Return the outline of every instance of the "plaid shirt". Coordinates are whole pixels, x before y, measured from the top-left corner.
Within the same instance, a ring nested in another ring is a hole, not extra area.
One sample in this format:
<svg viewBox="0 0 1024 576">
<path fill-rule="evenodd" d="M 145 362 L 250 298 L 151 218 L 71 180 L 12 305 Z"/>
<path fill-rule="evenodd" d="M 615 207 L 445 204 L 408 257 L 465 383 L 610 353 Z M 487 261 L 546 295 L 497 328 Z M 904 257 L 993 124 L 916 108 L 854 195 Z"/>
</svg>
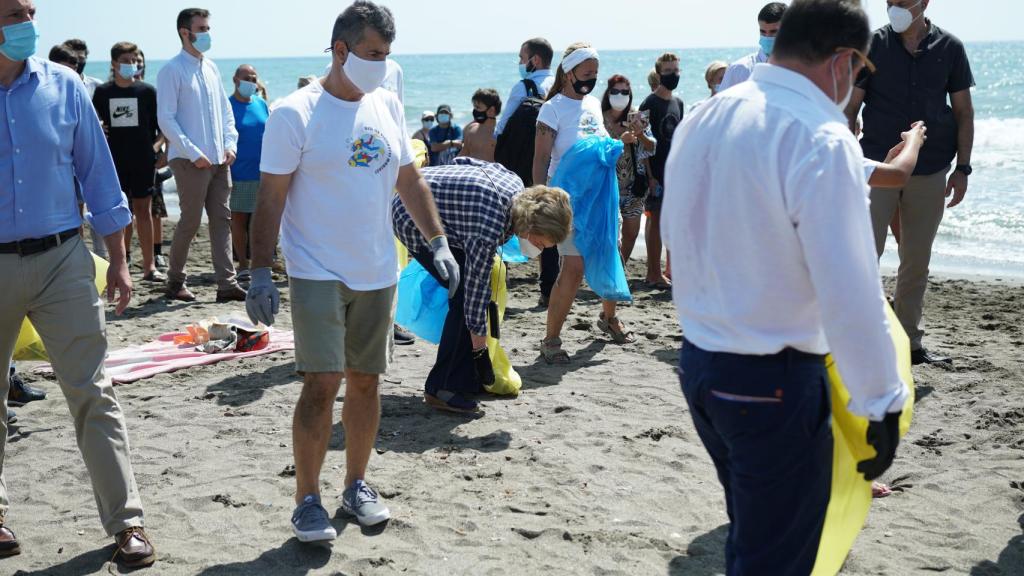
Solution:
<svg viewBox="0 0 1024 576">
<path fill-rule="evenodd" d="M 491 299 L 490 274 L 496 249 L 512 236 L 511 211 L 513 198 L 524 190 L 524 184 L 518 176 L 500 165 L 459 156 L 452 165 L 423 168 L 420 172 L 429 184 L 450 246 L 462 248 L 466 255 L 465 268 L 462 272 L 465 290 L 465 308 L 466 324 L 471 333 L 477 335 L 487 335 L 487 309 Z M 392 202 L 392 215 L 395 234 L 411 252 L 430 252 L 429 244 L 421 234 L 397 194 Z"/>
</svg>

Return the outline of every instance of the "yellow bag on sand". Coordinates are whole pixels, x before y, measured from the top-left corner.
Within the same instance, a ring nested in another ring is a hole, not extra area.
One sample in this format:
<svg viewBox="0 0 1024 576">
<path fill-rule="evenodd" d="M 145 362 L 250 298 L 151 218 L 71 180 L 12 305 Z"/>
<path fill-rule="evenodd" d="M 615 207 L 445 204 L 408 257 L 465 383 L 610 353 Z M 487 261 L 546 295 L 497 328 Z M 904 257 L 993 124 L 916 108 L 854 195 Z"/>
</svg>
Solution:
<svg viewBox="0 0 1024 576">
<path fill-rule="evenodd" d="M 508 357 L 501 345 L 500 341 L 490 336 L 490 331 L 488 331 L 487 344 L 496 382 L 492 385 L 484 387 L 487 392 L 497 395 L 517 396 L 522 386 L 522 380 L 519 374 L 514 370 Z M 508 297 L 506 280 L 507 268 L 499 256 L 495 255 L 491 273 L 491 279 L 492 301 L 497 303 L 499 322 L 503 321 Z"/>
<path fill-rule="evenodd" d="M 414 162 L 419 169 L 427 165 L 429 161 L 429 157 L 426 145 L 423 141 L 413 138 L 412 143 L 413 154 L 415 159 Z M 407 249 L 396 236 L 395 241 L 399 272 L 410 262 L 410 257 Z"/>
<path fill-rule="evenodd" d="M 830 498 L 813 574 L 815 576 L 831 576 L 838 573 L 864 524 L 872 502 L 871 485 L 856 469 L 857 462 L 873 457 L 877 452 L 865 441 L 868 419 L 854 415 L 847 410 L 850 395 L 839 374 L 833 358 L 829 355 L 827 363 L 831 392 L 834 445 L 833 472 Z M 901 377 L 910 389 L 900 420 L 900 437 L 904 436 L 910 428 L 914 402 L 914 388 L 911 366 L 909 339 L 892 310 L 887 305 L 886 310 L 897 355 L 898 366 Z"/>
<path fill-rule="evenodd" d="M 23 322 L 19 335 L 14 348 L 13 360 L 20 361 L 30 361 L 35 360 L 48 361 L 49 357 L 37 332 L 26 317 Z M 110 263 L 92 253 L 96 271 L 95 280 L 97 290 L 101 295 L 106 286 L 106 273 Z"/>
</svg>

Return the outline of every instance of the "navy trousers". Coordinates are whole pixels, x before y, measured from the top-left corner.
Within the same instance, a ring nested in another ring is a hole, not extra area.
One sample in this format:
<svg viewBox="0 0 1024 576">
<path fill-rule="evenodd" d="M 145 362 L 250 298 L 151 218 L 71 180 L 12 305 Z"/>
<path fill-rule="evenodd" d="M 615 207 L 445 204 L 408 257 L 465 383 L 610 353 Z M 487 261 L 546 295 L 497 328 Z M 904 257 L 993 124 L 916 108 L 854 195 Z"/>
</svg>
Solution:
<svg viewBox="0 0 1024 576">
<path fill-rule="evenodd" d="M 549 297 L 554 284 L 560 271 L 560 257 L 557 245 L 543 250 L 540 256 L 540 275 L 539 279 L 542 296 Z"/>
<path fill-rule="evenodd" d="M 685 340 L 680 356 L 680 381 L 697 431 L 716 468 L 724 492 L 730 524 L 726 546 L 727 575 L 807 576 L 813 569 L 828 503 L 831 486 L 833 444 L 830 399 L 824 357 L 788 349 L 769 357 L 708 352 Z"/>
<path fill-rule="evenodd" d="M 465 317 L 465 286 L 466 260 L 464 251 L 457 247 L 451 247 L 451 251 L 460 267 L 460 284 L 454 296 L 449 301 L 449 310 L 444 323 L 435 363 L 426 380 L 425 391 L 434 395 L 441 389 L 470 396 L 483 390 L 477 381 L 472 356 L 472 341 Z M 412 254 L 416 260 L 443 286 L 447 286 L 448 282 L 442 279 L 433 264 L 433 256 L 429 251 Z"/>
</svg>

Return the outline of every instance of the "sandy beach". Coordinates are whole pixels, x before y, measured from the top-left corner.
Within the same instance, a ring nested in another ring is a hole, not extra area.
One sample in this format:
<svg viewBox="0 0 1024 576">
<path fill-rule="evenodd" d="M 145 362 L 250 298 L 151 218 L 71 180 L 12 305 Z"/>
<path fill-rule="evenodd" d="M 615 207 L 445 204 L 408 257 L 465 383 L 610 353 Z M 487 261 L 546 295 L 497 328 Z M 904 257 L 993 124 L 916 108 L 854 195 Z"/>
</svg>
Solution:
<svg viewBox="0 0 1024 576">
<path fill-rule="evenodd" d="M 567 367 L 546 366 L 536 352 L 546 313 L 536 308 L 535 265 L 512 266 L 509 314 L 503 329 L 504 345 L 525 383 L 519 398 L 485 400 L 486 417 L 473 420 L 433 412 L 422 404 L 422 382 L 433 360 L 434 347 L 423 343 L 396 349 L 394 364 L 382 386 L 383 419 L 368 478 L 390 505 L 394 519 L 382 530 L 368 531 L 335 515 L 339 537 L 331 548 L 305 546 L 292 539 L 291 417 L 300 384 L 289 352 L 164 374 L 117 388 L 128 421 L 136 473 L 159 563 L 147 573 L 164 575 L 453 574 L 711 575 L 722 572 L 726 520 L 721 488 L 690 420 L 674 369 L 681 337 L 669 293 L 637 291 L 635 303 L 621 312 L 640 340 L 622 348 L 603 338 L 596 326 L 598 297 L 584 289 L 567 322 L 564 339 L 574 363 Z M 876 503 L 842 574 L 852 575 L 961 574 L 992 576 L 1024 573 L 1024 292 L 1019 281 L 937 278 L 931 284 L 926 305 L 930 346 L 957 356 L 954 366 L 914 367 L 918 396 L 914 424 L 885 480 L 897 491 Z M 0 574 L 76 575 L 109 573 L 113 542 L 102 533 L 69 416 L 57 386 L 22 363 L 27 379 L 47 390 L 49 398 L 17 410 L 20 420 L 10 434 L 4 471 L 12 505 L 7 521 L 21 539 L 23 555 L 0 561 Z M 168 303 L 157 285 L 138 284 L 134 307 L 108 324 L 111 348 L 140 344 L 201 319 L 244 311 L 242 304 L 217 305 L 205 228 L 189 259 L 195 304 Z M 325 505 L 333 515 L 340 504 L 343 475 L 343 433 L 337 424 L 322 478 Z M 291 327 L 285 277 L 278 277 L 284 298 L 278 326 Z M 639 263 L 632 263 L 630 278 L 640 278 Z"/>
</svg>

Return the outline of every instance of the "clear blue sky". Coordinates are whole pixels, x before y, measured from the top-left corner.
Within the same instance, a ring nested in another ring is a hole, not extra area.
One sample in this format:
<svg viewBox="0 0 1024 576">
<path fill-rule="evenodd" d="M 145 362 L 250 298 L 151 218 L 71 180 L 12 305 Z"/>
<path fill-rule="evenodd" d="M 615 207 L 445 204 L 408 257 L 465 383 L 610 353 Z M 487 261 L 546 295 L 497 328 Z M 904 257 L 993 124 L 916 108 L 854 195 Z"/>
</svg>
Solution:
<svg viewBox="0 0 1024 576">
<path fill-rule="evenodd" d="M 588 40 L 600 49 L 719 47 L 752 46 L 757 42 L 756 13 L 767 0 L 527 0 L 522 2 L 482 0 L 382 0 L 395 14 L 398 34 L 392 50 L 397 54 L 491 52 L 517 52 L 522 40 L 535 35 L 549 38 L 557 52 L 576 40 Z M 213 58 L 313 56 L 327 47 L 334 18 L 349 3 L 345 0 L 114 0 L 35 0 L 41 35 L 40 50 L 44 55 L 52 45 L 74 36 L 84 39 L 90 47 L 92 61 L 103 60 L 113 42 L 128 40 L 139 44 L 151 59 L 167 59 L 179 50 L 174 21 L 178 10 L 194 5 L 212 10 Z M 967 41 L 1022 40 L 1023 0 L 932 0 L 928 17 Z M 886 23 L 885 0 L 863 0 L 875 27 Z M 538 15 L 530 14 L 526 6 L 543 6 Z"/>
</svg>

